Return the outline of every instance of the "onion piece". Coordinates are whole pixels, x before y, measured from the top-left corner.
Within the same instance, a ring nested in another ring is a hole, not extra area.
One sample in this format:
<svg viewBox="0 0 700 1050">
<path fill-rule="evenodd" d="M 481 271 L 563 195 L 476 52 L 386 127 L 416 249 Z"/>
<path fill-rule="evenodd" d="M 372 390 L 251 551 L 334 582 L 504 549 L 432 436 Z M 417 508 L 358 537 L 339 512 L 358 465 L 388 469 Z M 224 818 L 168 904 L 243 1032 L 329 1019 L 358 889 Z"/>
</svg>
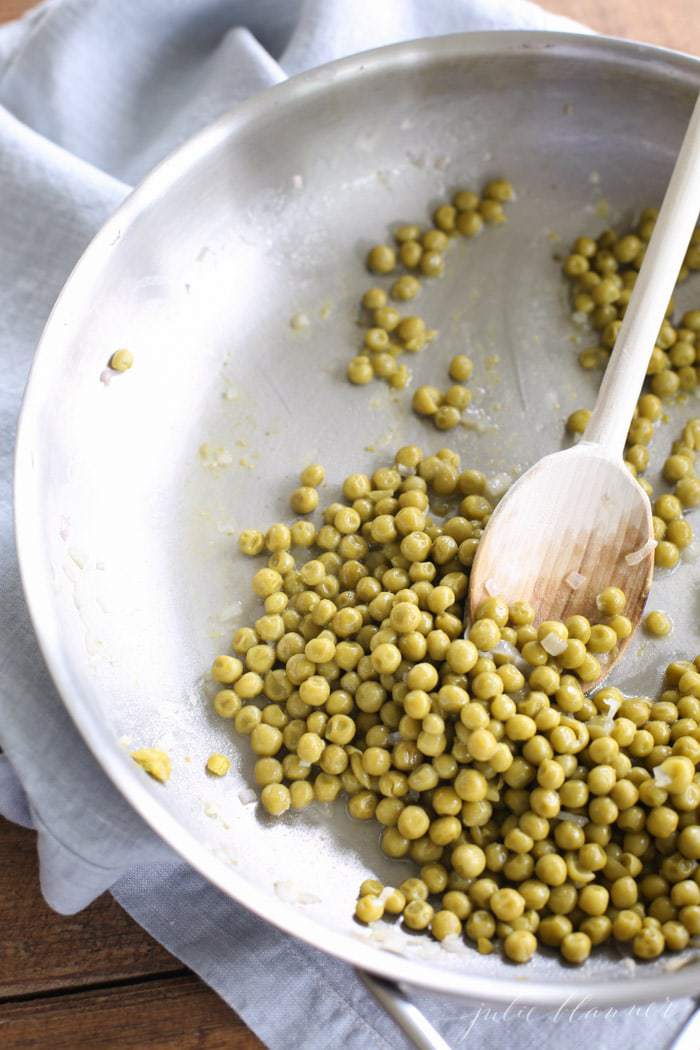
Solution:
<svg viewBox="0 0 700 1050">
<path fill-rule="evenodd" d="M 642 562 L 647 555 L 654 551 L 657 545 L 657 541 L 650 538 L 642 547 L 635 551 L 629 553 L 625 556 L 625 560 L 628 565 L 634 566 Z"/>
<path fill-rule="evenodd" d="M 574 591 L 579 589 L 584 584 L 586 577 L 575 571 L 573 571 L 565 577 L 564 582 Z"/>
<path fill-rule="evenodd" d="M 575 814 L 564 810 L 560 810 L 558 816 L 557 814 L 558 819 L 569 821 L 582 827 L 589 823 L 589 816 L 582 814 Z"/>
<path fill-rule="evenodd" d="M 553 632 L 549 632 L 541 642 L 543 648 L 550 656 L 558 656 L 566 650 L 568 643 Z"/>
<path fill-rule="evenodd" d="M 309 892 L 303 890 L 295 883 L 291 880 L 282 880 L 274 883 L 274 888 L 276 896 L 285 903 L 305 905 L 320 903 L 321 898 Z"/>
<path fill-rule="evenodd" d="M 612 718 L 614 717 L 621 706 L 621 701 L 614 697 L 606 697 L 602 702 L 607 705 L 607 717 Z"/>
<path fill-rule="evenodd" d="M 667 788 L 673 781 L 673 778 L 666 772 L 659 766 L 654 767 L 653 771 L 653 775 L 656 786 L 663 789 Z"/>
</svg>

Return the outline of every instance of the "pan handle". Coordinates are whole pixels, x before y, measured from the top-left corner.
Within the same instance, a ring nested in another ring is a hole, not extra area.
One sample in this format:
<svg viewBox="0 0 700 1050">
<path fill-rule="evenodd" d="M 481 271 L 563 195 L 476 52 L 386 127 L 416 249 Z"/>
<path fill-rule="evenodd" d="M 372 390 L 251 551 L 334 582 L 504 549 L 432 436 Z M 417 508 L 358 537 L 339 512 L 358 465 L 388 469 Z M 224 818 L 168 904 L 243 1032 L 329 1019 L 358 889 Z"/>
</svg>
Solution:
<svg viewBox="0 0 700 1050">
<path fill-rule="evenodd" d="M 668 1050 L 696 1050 L 700 1043 L 700 1006 L 696 1006 L 696 1008 L 685 1023 L 683 1027 L 674 1040 L 672 1044 L 669 1045 Z"/>
<path fill-rule="evenodd" d="M 418 1050 L 452 1050 L 449 1046 L 401 987 L 395 982 L 358 970 L 358 976 Z M 685 1050 L 682 1046 L 678 1050 Z"/>
<path fill-rule="evenodd" d="M 418 1050 L 451 1050 L 451 1048 L 398 984 L 392 981 L 372 975 L 362 970 L 356 970 L 358 976 Z M 696 1050 L 700 1045 L 700 1005 L 699 1003 L 667 1050 Z"/>
</svg>

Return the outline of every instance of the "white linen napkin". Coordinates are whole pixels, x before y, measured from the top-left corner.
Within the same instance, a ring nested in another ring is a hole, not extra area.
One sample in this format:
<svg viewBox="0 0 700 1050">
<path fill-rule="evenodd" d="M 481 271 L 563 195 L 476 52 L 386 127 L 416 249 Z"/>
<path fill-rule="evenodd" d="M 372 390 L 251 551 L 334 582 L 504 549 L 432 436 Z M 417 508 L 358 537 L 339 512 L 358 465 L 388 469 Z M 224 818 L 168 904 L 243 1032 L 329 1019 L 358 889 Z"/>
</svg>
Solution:
<svg viewBox="0 0 700 1050">
<path fill-rule="evenodd" d="M 304 69 L 357 51 L 410 38 L 458 31 L 508 28 L 583 29 L 520 0 L 124 0 L 52 0 L 0 31 L 0 414 L 0 742 L 0 814 L 37 830 L 42 889 L 48 903 L 61 913 L 78 911 L 107 888 L 138 922 L 212 986 L 272 1048 L 406 1048 L 408 1042 L 370 996 L 349 967 L 291 939 L 228 900 L 173 854 L 117 793 L 86 748 L 62 706 L 38 652 L 19 585 L 12 534 L 10 499 L 11 456 L 19 401 L 34 350 L 50 308 L 70 270 L 98 228 L 139 178 L 179 143 L 239 101 Z M 583 1048 L 593 1041 L 602 1050 L 639 1041 L 649 1050 L 660 1050 L 693 1008 L 690 1000 L 615 1012 L 605 1019 L 568 1006 L 556 1016 L 484 1009 L 420 994 L 416 999 L 453 1048 L 467 1043 L 488 1050 L 517 1042 L 521 1048 Z"/>
</svg>

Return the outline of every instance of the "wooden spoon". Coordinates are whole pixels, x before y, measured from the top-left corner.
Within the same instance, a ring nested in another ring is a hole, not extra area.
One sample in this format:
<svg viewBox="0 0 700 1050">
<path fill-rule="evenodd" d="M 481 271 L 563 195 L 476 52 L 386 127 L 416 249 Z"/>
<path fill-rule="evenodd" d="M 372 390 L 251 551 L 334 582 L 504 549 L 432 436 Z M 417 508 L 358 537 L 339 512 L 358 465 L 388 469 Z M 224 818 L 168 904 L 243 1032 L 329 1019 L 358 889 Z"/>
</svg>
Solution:
<svg viewBox="0 0 700 1050">
<path fill-rule="evenodd" d="M 537 622 L 581 613 L 593 621 L 599 618 L 595 597 L 608 585 L 621 587 L 627 597 L 626 615 L 637 628 L 651 584 L 655 564 L 650 499 L 623 463 L 624 444 L 649 361 L 700 210 L 700 99 L 693 113 L 583 440 L 572 448 L 546 456 L 522 475 L 497 506 L 481 539 L 471 571 L 469 603 L 471 618 L 483 598 L 500 595 L 509 601 L 524 600 L 533 604 Z M 627 646 L 629 639 L 622 642 L 605 667 L 606 675 Z"/>
</svg>

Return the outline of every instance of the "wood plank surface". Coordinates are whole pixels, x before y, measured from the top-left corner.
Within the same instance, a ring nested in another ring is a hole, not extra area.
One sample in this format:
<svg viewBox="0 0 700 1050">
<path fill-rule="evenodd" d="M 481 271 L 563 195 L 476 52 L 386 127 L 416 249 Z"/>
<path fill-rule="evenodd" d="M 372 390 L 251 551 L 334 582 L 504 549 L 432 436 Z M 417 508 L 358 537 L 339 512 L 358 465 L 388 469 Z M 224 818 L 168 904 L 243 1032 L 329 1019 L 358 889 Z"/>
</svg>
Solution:
<svg viewBox="0 0 700 1050">
<path fill-rule="evenodd" d="M 0 818 L 0 924 L 2 930 L 0 956 L 0 1000 L 8 997 L 34 995 L 46 991 L 79 985 L 90 985 L 172 971 L 184 972 L 183 966 L 134 922 L 108 894 L 77 915 L 68 917 L 58 915 L 47 906 L 40 894 L 37 871 L 35 834 Z"/>
<path fill-rule="evenodd" d="M 624 37 L 700 55 L 700 3 L 696 0 L 540 0 L 540 5 L 546 9 L 575 19 L 606 35 Z"/>
<path fill-rule="evenodd" d="M 12 20 L 21 16 L 26 10 L 35 5 L 36 0 L 0 0 L 0 23 Z"/>
<path fill-rule="evenodd" d="M 0 818 L 0 1047 L 4 1050 L 127 1050 L 220 1050 L 261 1050 L 263 1045 L 221 999 L 144 931 L 106 894 L 77 916 L 60 916 L 51 911 L 41 897 L 38 882 L 35 834 Z"/>
<path fill-rule="evenodd" d="M 192 974 L 97 990 L 82 991 L 25 1002 L 3 1004 L 0 1008 L 0 1045 L 6 1050 L 123 1050 L 260 1050 L 263 1046 L 221 1000 L 203 987 Z"/>
</svg>

